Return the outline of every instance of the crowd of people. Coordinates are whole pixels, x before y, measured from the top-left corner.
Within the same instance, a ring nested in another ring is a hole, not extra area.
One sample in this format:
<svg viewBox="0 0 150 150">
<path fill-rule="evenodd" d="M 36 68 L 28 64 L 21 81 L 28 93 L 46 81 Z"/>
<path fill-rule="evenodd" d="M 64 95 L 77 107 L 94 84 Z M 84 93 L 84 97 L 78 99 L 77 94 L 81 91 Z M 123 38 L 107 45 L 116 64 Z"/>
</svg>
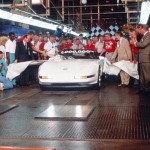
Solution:
<svg viewBox="0 0 150 150">
<path fill-rule="evenodd" d="M 149 92 L 150 92 L 150 33 L 147 25 L 142 25 L 138 24 L 135 28 L 130 28 L 128 32 L 129 36 L 128 39 L 123 36 L 122 32 L 116 32 L 114 40 L 109 33 L 105 33 L 104 35 L 94 36 L 88 39 L 84 39 L 82 33 L 78 37 L 72 38 L 64 38 L 56 37 L 53 35 L 47 36 L 49 35 L 41 35 L 43 34 L 34 35 L 34 32 L 30 31 L 25 35 L 20 38 L 16 38 L 15 33 L 10 32 L 8 36 L 1 36 L 0 39 L 0 90 L 11 88 L 16 84 L 16 80 L 8 81 L 6 78 L 7 68 L 8 64 L 23 62 L 31 60 L 45 60 L 49 58 L 49 57 L 53 57 L 57 55 L 59 51 L 66 49 L 80 49 L 91 50 L 97 53 L 101 56 L 106 57 L 110 62 L 114 62 L 123 60 L 130 61 L 134 63 L 138 63 L 139 65 L 140 82 L 136 78 L 134 81 L 135 86 L 140 84 L 140 88 L 138 92 L 139 94 L 143 94 Z M 19 76 L 19 80 L 17 82 L 20 86 L 24 86 L 28 84 L 29 78 L 29 70 L 28 68 Z M 121 83 L 117 86 L 122 87 L 128 87 L 130 80 L 130 76 L 125 72 L 122 69 L 120 73 Z M 5 86 L 5 82 L 1 78 L 1 77 L 6 79 L 9 84 L 9 86 Z M 138 39 L 138 35 L 142 35 L 142 39 Z"/>
</svg>

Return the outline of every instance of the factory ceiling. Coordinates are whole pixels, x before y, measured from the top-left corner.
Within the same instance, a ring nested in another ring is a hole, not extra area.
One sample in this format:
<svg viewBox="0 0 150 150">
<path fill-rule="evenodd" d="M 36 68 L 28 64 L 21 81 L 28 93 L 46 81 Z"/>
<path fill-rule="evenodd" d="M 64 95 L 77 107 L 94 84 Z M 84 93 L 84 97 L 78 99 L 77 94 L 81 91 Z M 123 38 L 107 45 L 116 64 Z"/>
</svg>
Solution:
<svg viewBox="0 0 150 150">
<path fill-rule="evenodd" d="M 1 8 L 2 7 L 10 7 L 14 9 L 20 9 L 25 11 L 29 11 L 31 13 L 35 13 L 54 20 L 60 23 L 66 24 L 71 26 L 76 30 L 86 30 L 90 29 L 93 24 L 97 24 L 103 27 L 104 28 L 111 24 L 117 24 L 120 26 L 124 24 L 134 24 L 137 22 L 140 12 L 141 0 L 8 0 L 6 1 L 2 0 L 0 3 Z"/>
</svg>

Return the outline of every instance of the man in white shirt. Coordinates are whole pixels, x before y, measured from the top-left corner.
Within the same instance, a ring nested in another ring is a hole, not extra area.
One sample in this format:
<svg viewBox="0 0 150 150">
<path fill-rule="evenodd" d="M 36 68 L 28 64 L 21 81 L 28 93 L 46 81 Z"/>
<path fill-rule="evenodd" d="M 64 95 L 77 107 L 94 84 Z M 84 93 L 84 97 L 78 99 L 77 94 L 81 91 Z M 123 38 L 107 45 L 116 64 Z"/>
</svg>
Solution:
<svg viewBox="0 0 150 150">
<path fill-rule="evenodd" d="M 10 64 L 14 63 L 15 59 L 16 44 L 15 35 L 15 33 L 11 32 L 9 34 L 9 39 L 6 43 L 5 45 L 6 49 L 6 55 L 8 64 Z"/>
<path fill-rule="evenodd" d="M 98 53 L 100 54 L 102 52 L 104 43 L 104 36 L 102 35 L 99 36 L 99 40 L 100 41 L 96 42 L 95 46 L 97 50 Z"/>
<path fill-rule="evenodd" d="M 80 42 L 83 46 L 87 45 L 87 41 L 84 39 L 83 38 L 83 34 L 80 34 L 79 37 Z"/>
<path fill-rule="evenodd" d="M 71 48 L 74 49 L 84 49 L 83 45 L 81 44 L 79 39 L 77 39 L 79 38 L 75 39 L 75 42 Z"/>
<path fill-rule="evenodd" d="M 48 42 L 44 45 L 44 50 L 45 50 L 48 57 L 55 57 L 53 56 L 57 55 L 58 51 L 56 44 L 56 38 L 54 36 L 50 36 L 50 38 Z"/>
</svg>

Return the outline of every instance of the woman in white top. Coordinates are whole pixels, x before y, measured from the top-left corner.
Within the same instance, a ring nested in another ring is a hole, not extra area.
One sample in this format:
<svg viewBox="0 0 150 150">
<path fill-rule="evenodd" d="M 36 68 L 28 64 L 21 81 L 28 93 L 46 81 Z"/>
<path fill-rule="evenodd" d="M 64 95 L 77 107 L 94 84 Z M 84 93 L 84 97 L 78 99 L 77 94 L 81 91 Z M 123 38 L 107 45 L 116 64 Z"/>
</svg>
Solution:
<svg viewBox="0 0 150 150">
<path fill-rule="evenodd" d="M 0 39 L 0 52 L 1 50 L 4 54 L 4 58 L 6 59 L 6 50 L 5 45 L 8 39 L 9 38 L 5 36 L 1 36 Z"/>
</svg>

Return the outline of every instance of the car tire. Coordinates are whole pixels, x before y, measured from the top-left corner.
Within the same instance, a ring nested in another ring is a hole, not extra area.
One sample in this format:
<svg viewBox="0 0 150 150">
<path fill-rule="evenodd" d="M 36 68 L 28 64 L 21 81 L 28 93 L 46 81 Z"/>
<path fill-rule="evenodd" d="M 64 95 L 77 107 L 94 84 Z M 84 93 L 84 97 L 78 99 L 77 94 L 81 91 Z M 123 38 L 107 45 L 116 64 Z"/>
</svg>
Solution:
<svg viewBox="0 0 150 150">
<path fill-rule="evenodd" d="M 44 86 L 43 85 L 39 85 L 39 86 L 41 90 L 45 90 Z"/>
</svg>

